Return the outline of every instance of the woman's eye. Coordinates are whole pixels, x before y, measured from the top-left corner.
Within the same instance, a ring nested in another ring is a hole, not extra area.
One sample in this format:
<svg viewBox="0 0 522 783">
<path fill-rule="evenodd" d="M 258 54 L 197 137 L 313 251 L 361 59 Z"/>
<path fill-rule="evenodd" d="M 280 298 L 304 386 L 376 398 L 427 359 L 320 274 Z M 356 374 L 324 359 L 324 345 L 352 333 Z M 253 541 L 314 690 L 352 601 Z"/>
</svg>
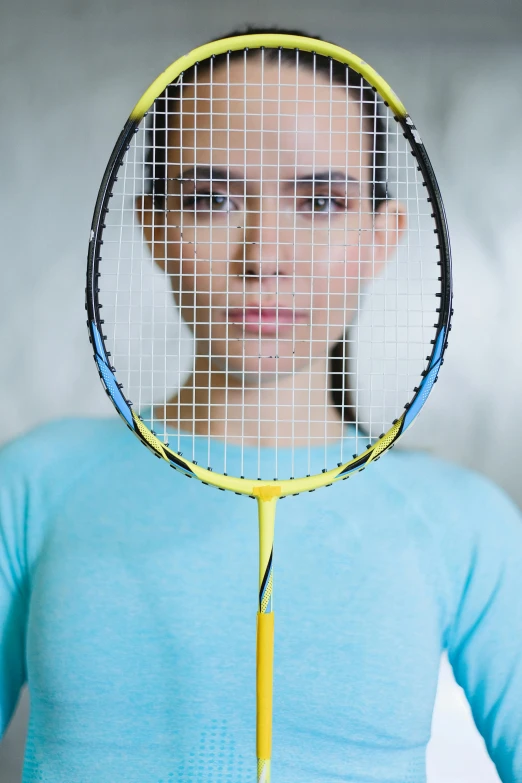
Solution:
<svg viewBox="0 0 522 783">
<path fill-rule="evenodd" d="M 341 211 L 346 209 L 344 200 L 328 196 L 317 196 L 306 200 L 305 210 L 314 213 L 327 213 L 335 211 Z"/>
<path fill-rule="evenodd" d="M 211 201 L 212 209 L 220 210 L 222 211 L 230 208 L 230 203 L 229 198 L 223 195 L 218 194 L 211 197 Z"/>
<path fill-rule="evenodd" d="M 228 196 L 221 194 L 199 194 L 197 193 L 184 196 L 183 201 L 183 205 L 185 209 L 199 210 L 204 211 L 227 212 L 233 210 L 233 205 Z"/>
<path fill-rule="evenodd" d="M 325 197 L 316 197 L 313 201 L 313 212 L 326 212 L 331 210 L 333 200 L 329 198 Z"/>
</svg>

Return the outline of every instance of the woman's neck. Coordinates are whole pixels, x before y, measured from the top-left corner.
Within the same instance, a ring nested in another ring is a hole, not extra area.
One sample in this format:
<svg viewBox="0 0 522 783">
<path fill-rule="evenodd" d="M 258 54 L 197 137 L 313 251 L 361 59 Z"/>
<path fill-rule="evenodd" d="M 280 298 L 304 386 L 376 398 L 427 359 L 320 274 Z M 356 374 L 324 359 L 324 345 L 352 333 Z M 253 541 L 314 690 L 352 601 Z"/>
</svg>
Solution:
<svg viewBox="0 0 522 783">
<path fill-rule="evenodd" d="M 327 440 L 337 440 L 342 437 L 343 426 L 338 413 L 332 405 L 328 388 L 328 359 L 314 363 L 308 372 L 301 372 L 294 375 L 278 376 L 256 387 L 243 384 L 241 379 L 225 373 L 210 363 L 207 357 L 198 357 L 192 374 L 174 399 L 167 406 L 167 421 L 186 433 L 217 437 L 251 446 L 320 446 Z"/>
</svg>

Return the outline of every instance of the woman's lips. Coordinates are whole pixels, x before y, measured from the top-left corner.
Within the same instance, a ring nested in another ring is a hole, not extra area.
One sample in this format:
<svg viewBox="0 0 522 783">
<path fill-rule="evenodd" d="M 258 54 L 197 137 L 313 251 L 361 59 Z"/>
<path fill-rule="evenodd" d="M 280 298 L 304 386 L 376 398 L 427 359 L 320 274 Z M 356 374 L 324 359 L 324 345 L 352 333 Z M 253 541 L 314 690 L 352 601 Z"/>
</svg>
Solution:
<svg viewBox="0 0 522 783">
<path fill-rule="evenodd" d="M 251 307 L 243 309 L 229 309 L 227 312 L 227 318 L 228 322 L 241 326 L 244 332 L 257 335 L 275 335 L 283 330 L 287 331 L 292 328 L 294 324 L 306 322 L 307 318 L 307 314 L 302 311 L 297 311 L 290 308 L 268 308 Z"/>
</svg>

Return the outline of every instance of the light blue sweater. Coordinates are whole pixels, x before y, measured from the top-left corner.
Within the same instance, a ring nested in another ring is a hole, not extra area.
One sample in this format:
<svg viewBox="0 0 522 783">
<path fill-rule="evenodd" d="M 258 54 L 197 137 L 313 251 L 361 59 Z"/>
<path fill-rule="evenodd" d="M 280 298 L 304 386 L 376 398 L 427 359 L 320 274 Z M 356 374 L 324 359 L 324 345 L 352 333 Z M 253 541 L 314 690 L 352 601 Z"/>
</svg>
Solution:
<svg viewBox="0 0 522 783">
<path fill-rule="evenodd" d="M 257 514 L 255 501 L 209 488 L 179 475 L 148 453 L 118 420 L 69 420 L 45 426 L 5 448 L 0 459 L 0 734 L 6 729 L 24 681 L 30 685 L 31 711 L 24 783 L 246 783 L 255 779 L 255 624 L 257 585 Z M 522 523 L 518 512 L 498 489 L 473 474 L 424 455 L 395 451 L 350 481 L 278 503 L 274 560 L 276 618 L 273 783 L 420 783 L 425 780 L 425 762 L 441 652 L 446 647 L 457 678 L 466 691 L 478 726 L 504 783 L 522 782 Z"/>
</svg>

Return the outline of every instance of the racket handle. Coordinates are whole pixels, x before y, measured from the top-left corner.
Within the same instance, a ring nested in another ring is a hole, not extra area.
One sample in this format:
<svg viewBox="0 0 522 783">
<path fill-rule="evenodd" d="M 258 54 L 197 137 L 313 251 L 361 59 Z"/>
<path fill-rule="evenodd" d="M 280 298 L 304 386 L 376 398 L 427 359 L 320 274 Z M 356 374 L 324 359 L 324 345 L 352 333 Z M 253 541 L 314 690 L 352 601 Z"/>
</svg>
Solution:
<svg viewBox="0 0 522 783">
<path fill-rule="evenodd" d="M 257 613 L 257 667 L 256 671 L 257 713 L 257 748 L 258 770 L 258 783 L 270 783 L 270 764 L 272 745 L 272 705 L 273 683 L 274 622 L 274 613 Z"/>
</svg>

